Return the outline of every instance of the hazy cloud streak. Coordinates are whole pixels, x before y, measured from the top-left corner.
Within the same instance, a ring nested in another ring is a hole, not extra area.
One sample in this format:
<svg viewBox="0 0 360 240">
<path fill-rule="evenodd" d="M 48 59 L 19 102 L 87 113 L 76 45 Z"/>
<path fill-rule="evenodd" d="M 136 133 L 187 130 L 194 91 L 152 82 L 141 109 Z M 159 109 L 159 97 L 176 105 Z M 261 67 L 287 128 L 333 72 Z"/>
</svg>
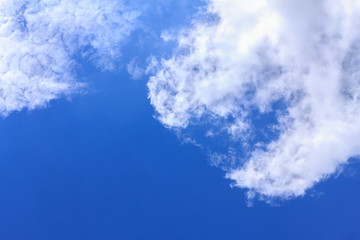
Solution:
<svg viewBox="0 0 360 240">
<path fill-rule="evenodd" d="M 107 70 L 115 68 L 115 60 L 120 56 L 120 47 L 134 28 L 138 13 L 130 10 L 119 1 L 81 0 L 59 0 L 55 1 L 39 0 L 32 1 L 20 0 L 0 0 L 0 114 L 6 115 L 15 110 L 20 110 L 24 108 L 32 109 L 46 105 L 49 101 L 62 95 L 68 95 L 77 91 L 82 87 L 82 83 L 78 82 L 74 77 L 74 68 L 76 64 L 76 58 L 87 59 L 99 68 Z"/>
</svg>

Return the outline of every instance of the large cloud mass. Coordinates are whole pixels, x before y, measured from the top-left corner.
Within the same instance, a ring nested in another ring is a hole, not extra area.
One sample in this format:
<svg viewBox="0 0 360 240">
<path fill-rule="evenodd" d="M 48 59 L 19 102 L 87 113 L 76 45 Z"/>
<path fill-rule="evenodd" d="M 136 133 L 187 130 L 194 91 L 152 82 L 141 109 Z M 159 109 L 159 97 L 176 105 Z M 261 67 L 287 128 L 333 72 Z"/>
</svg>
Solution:
<svg viewBox="0 0 360 240">
<path fill-rule="evenodd" d="M 316 183 L 335 173 L 349 158 L 360 154 L 360 50 L 360 0 L 331 0 L 323 1 L 303 0 L 299 1 L 275 0 L 255 0 L 250 2 L 243 0 L 211 0 L 206 11 L 209 20 L 196 20 L 192 27 L 178 36 L 179 50 L 169 59 L 162 59 L 159 64 L 157 73 L 149 81 L 149 96 L 161 122 L 168 127 L 185 130 L 197 126 L 201 129 L 208 129 L 204 138 L 213 138 L 217 136 L 231 146 L 227 154 L 214 155 L 219 162 L 228 160 L 227 177 L 234 180 L 234 185 L 264 196 L 287 198 L 301 196 Z M 253 137 L 259 132 L 263 132 L 262 137 Z M 264 136 L 271 136 L 267 141 Z"/>
<path fill-rule="evenodd" d="M 30 1 L 24 0 L 0 0 L 0 115 L 6 115 L 12 111 L 27 108 L 31 109 L 42 106 L 52 99 L 56 98 L 60 95 L 66 95 L 78 90 L 82 84 L 75 81 L 73 72 L 76 58 L 87 58 L 94 64 L 103 69 L 112 69 L 115 59 L 119 56 L 121 44 L 134 28 L 134 22 L 138 14 L 133 11 L 129 11 L 120 1 L 102 0 L 34 0 Z"/>
</svg>

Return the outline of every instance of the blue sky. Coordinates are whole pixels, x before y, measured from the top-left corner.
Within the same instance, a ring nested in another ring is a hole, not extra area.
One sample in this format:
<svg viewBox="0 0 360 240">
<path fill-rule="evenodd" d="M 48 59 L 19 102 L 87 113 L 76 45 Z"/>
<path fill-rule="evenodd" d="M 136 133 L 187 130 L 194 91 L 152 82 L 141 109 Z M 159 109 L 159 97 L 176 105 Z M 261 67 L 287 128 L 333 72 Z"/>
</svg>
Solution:
<svg viewBox="0 0 360 240">
<path fill-rule="evenodd" d="M 360 239 L 359 218 L 360 183 L 357 139 L 358 125 L 357 36 L 355 20 L 360 18 L 359 4 L 354 1 L 338 4 L 331 0 L 319 5 L 306 1 L 289 4 L 279 0 L 270 2 L 257 0 L 247 9 L 242 1 L 156 1 L 151 3 L 144 1 L 57 1 L 51 5 L 42 0 L 30 2 L 21 0 L 0 2 L 1 19 L 0 108 L 3 117 L 0 122 L 0 239 L 273 239 Z M 314 56 L 308 53 L 319 48 Z M 297 8 L 301 14 L 291 14 Z M 294 32 L 288 26 L 298 26 Z M 354 12 L 342 10 L 352 7 Z"/>
</svg>

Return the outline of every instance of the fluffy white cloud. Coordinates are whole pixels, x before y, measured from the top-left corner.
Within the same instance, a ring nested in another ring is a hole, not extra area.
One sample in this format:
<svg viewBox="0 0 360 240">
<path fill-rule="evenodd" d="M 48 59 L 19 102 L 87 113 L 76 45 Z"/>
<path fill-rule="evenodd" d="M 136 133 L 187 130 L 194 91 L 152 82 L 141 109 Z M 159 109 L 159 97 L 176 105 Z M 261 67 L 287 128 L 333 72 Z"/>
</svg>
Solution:
<svg viewBox="0 0 360 240">
<path fill-rule="evenodd" d="M 76 92 L 81 88 L 82 84 L 76 81 L 74 76 L 75 58 L 87 59 L 102 69 L 111 69 L 115 67 L 115 59 L 119 57 L 121 45 L 134 28 L 138 13 L 128 9 L 120 1 L 100 0 L 0 0 L 0 115 L 6 115 L 15 110 L 26 108 L 31 109 L 43 106 L 49 101 L 62 95 L 66 95 Z"/>
<path fill-rule="evenodd" d="M 196 126 L 209 128 L 204 137 L 213 138 L 220 134 L 222 142 L 226 133 L 229 144 L 229 153 L 225 155 L 214 155 L 216 161 L 232 159 L 224 168 L 227 172 L 227 177 L 235 181 L 233 185 L 250 190 L 248 196 L 253 197 L 255 192 L 262 196 L 288 198 L 301 196 L 316 183 L 334 174 L 349 158 L 360 154 L 360 78 L 360 0 L 321 0 L 317 1 L 309 0 L 294 1 L 278 0 L 255 0 L 250 2 L 243 0 L 211 0 L 206 11 L 207 18 L 195 21 L 192 27 L 178 35 L 179 50 L 169 59 L 162 59 L 157 72 L 148 83 L 150 99 L 158 114 L 159 120 L 168 127 L 185 130 Z M 268 142 L 253 136 L 260 131 L 267 133 L 274 133 Z M 270 124 L 256 123 L 259 118 L 267 119 L 266 116 L 272 116 L 276 119 Z"/>
</svg>

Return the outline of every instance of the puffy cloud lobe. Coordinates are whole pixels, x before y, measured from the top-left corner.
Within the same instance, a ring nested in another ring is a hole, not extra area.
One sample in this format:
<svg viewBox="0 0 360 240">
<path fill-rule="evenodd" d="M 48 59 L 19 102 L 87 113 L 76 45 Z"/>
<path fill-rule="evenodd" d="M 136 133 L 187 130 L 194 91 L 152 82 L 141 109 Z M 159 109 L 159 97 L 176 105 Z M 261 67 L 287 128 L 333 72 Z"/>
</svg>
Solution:
<svg viewBox="0 0 360 240">
<path fill-rule="evenodd" d="M 49 101 L 62 95 L 68 95 L 80 90 L 83 85 L 74 78 L 75 57 L 80 57 L 88 59 L 99 68 L 107 70 L 115 67 L 115 59 L 119 57 L 121 45 L 134 28 L 138 13 L 127 9 L 121 2 L 107 0 L 103 1 L 97 0 L 57 0 L 53 1 L 43 0 L 28 1 L 24 0 L 0 0 L 0 113 L 4 116 L 15 110 L 20 110 L 24 108 L 32 109 L 43 106 Z"/>
<path fill-rule="evenodd" d="M 226 167 L 227 177 L 233 180 L 235 186 L 248 189 L 251 193 L 247 195 L 253 197 L 255 192 L 262 196 L 288 198 L 304 195 L 306 191 L 316 183 L 336 173 L 349 158 L 360 154 L 360 143 L 356 140 L 360 133 L 360 71 L 359 39 L 360 1 L 355 0 L 335 1 L 337 0 L 317 1 L 254 0 L 249 4 L 244 0 L 211 0 L 206 11 L 212 20 L 199 20 L 178 36 L 179 50 L 169 59 L 161 59 L 157 73 L 148 81 L 149 97 L 158 114 L 159 120 L 167 127 L 186 130 L 193 125 L 216 126 L 222 118 L 228 123 L 223 131 L 238 149 L 237 164 Z M 277 118 L 272 127 L 279 135 L 267 142 L 252 137 L 252 133 L 262 127 L 264 131 L 269 131 L 269 126 L 255 125 L 253 115 L 256 111 L 260 117 L 271 113 Z M 285 104 L 285 109 L 276 108 L 278 102 Z M 214 137 L 214 132 L 209 128 L 209 137 Z M 242 147 L 250 143 L 251 147 Z"/>
</svg>

